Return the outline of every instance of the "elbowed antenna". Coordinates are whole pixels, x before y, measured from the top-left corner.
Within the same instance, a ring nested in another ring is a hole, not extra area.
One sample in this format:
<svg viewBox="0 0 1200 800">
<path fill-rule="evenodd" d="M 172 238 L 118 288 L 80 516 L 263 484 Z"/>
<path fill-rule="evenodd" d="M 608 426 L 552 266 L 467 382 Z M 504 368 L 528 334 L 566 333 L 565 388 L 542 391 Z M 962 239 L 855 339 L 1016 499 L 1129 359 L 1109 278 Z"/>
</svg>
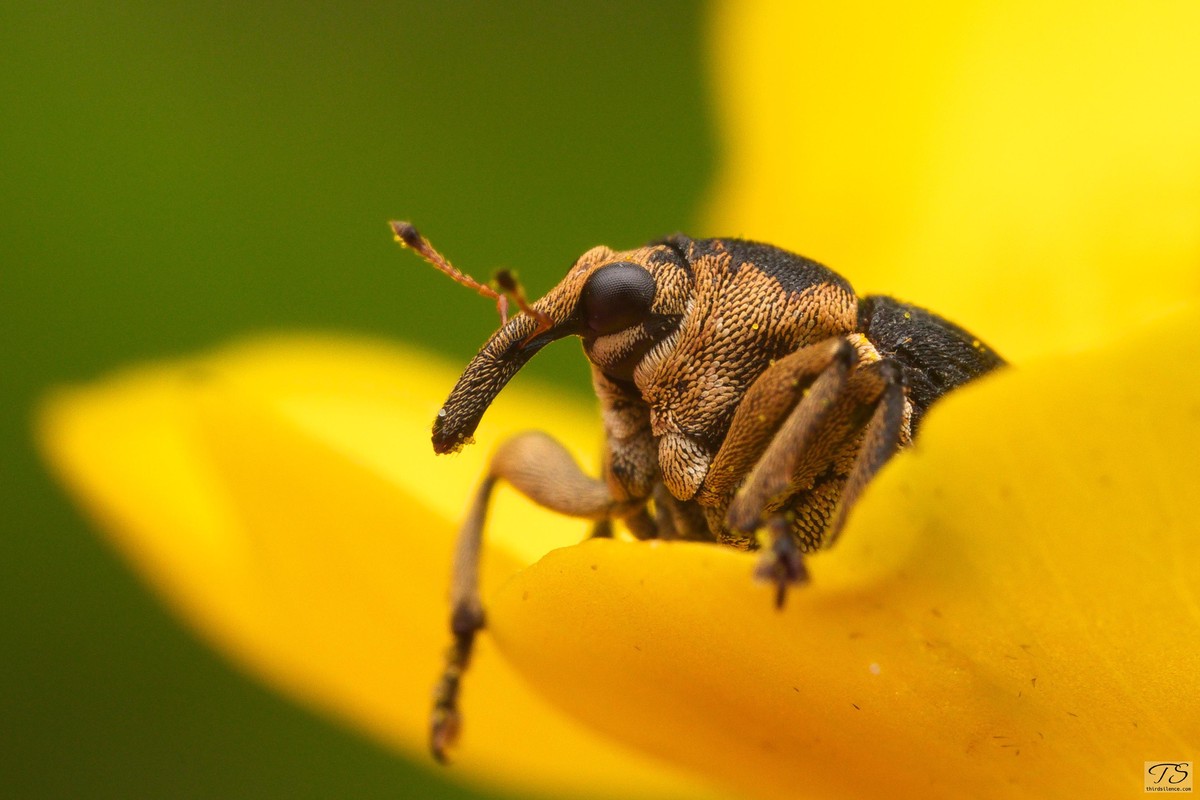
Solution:
<svg viewBox="0 0 1200 800">
<path fill-rule="evenodd" d="M 500 292 L 479 282 L 458 269 L 433 247 L 429 241 L 408 221 L 390 221 L 389 225 L 397 242 L 412 250 L 430 264 L 460 284 L 474 290 L 482 296 L 496 300 L 502 326 L 508 323 L 508 298 L 512 298 L 520 310 L 536 320 L 539 325 L 529 339 L 552 327 L 552 321 L 547 315 L 532 308 L 527 300 L 523 289 L 510 270 L 498 270 L 493 280 L 500 288 Z"/>
</svg>

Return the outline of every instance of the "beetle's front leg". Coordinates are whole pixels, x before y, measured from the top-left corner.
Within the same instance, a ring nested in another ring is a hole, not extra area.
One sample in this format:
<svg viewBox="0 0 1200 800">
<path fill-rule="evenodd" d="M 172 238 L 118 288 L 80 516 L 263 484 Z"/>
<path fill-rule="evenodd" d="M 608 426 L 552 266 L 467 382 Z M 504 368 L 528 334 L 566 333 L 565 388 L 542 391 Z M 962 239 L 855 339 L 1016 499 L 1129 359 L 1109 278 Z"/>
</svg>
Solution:
<svg viewBox="0 0 1200 800">
<path fill-rule="evenodd" d="M 645 500 L 619 500 L 614 498 L 607 484 L 584 473 L 564 447 L 548 435 L 540 432 L 525 432 L 505 441 L 494 453 L 458 535 L 452 566 L 450 626 L 454 641 L 446 653 L 444 669 L 435 689 L 434 704 L 430 722 L 430 750 L 435 759 L 444 763 L 447 749 L 455 740 L 461 727 L 458 699 L 462 676 L 469 663 L 476 634 L 485 627 L 485 615 L 479 593 L 479 570 L 483 530 L 492 491 L 497 481 L 503 479 L 539 505 L 566 515 L 599 521 L 644 512 Z"/>
</svg>

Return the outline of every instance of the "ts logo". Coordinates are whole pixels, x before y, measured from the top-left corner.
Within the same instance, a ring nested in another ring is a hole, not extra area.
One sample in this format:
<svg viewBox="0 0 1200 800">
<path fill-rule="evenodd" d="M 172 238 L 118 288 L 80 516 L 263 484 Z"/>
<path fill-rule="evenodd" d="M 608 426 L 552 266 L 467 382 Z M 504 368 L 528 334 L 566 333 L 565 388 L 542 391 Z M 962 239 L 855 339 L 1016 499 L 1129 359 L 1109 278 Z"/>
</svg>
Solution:
<svg viewBox="0 0 1200 800">
<path fill-rule="evenodd" d="M 1189 761 L 1174 762 L 1166 761 L 1146 761 L 1144 765 L 1144 787 L 1146 792 L 1180 792 L 1191 793 L 1193 785 L 1193 764 Z"/>
</svg>

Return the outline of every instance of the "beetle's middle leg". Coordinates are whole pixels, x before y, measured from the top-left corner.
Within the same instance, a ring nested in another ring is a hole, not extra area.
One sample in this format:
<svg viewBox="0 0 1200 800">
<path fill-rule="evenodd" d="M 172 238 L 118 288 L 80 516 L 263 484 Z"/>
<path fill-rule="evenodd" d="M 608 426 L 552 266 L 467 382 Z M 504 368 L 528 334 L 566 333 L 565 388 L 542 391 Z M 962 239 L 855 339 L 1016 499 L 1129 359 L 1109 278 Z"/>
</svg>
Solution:
<svg viewBox="0 0 1200 800">
<path fill-rule="evenodd" d="M 444 669 L 435 690 L 434 705 L 430 722 L 430 749 L 435 759 L 444 763 L 447 748 L 457 737 L 461 724 L 458 701 L 461 678 L 469 663 L 476 634 L 485 627 L 485 615 L 479 593 L 479 570 L 484 526 L 492 492 L 498 480 L 503 479 L 536 503 L 564 515 L 601 521 L 616 517 L 645 514 L 645 500 L 616 501 L 605 482 L 585 474 L 564 447 L 546 434 L 532 430 L 504 441 L 491 457 L 487 473 L 478 488 L 469 511 L 460 529 L 453 558 L 450 626 L 453 642 L 446 654 Z"/>
<path fill-rule="evenodd" d="M 806 579 L 800 552 L 815 549 L 833 539 L 861 490 L 904 438 L 906 405 L 901 368 L 893 362 L 880 359 L 866 339 L 852 335 L 804 347 L 772 365 L 751 387 L 737 411 L 697 498 L 707 509 L 711 523 L 734 545 L 754 546 L 753 532 L 764 526 L 768 540 L 757 574 L 778 585 L 777 602 L 781 604 L 786 586 Z"/>
<path fill-rule="evenodd" d="M 885 359 L 858 364 L 847 376 L 832 368 L 824 371 L 789 415 L 729 506 L 727 517 L 731 530 L 748 535 L 764 524 L 771 540 L 756 574 L 777 584 L 777 605 L 782 605 L 786 584 L 806 579 L 799 551 L 811 551 L 828 544 L 838 535 L 849 510 L 869 481 L 905 439 L 906 400 L 902 370 L 895 362 Z"/>
</svg>

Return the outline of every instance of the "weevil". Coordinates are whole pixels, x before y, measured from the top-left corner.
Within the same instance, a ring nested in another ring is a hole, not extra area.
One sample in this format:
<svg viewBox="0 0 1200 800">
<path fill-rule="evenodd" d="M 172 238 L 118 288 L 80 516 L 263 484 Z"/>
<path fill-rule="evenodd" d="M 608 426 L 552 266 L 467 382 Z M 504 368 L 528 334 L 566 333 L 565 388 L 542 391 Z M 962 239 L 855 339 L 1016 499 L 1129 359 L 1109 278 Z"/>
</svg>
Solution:
<svg viewBox="0 0 1200 800">
<path fill-rule="evenodd" d="M 561 282 L 531 304 L 511 274 L 500 273 L 495 290 L 459 272 L 408 223 L 393 222 L 394 238 L 458 281 L 497 301 L 503 323 L 468 364 L 433 423 L 432 442 L 437 453 L 455 452 L 469 443 L 485 411 L 511 378 L 545 345 L 568 336 L 580 336 L 600 406 L 605 440 L 600 478 L 589 477 L 558 442 L 542 432 L 522 433 L 504 442 L 494 452 L 458 536 L 451 585 L 451 644 L 435 695 L 430 727 L 430 752 L 441 762 L 460 731 L 459 688 L 485 615 L 478 591 L 478 569 L 489 500 L 496 481 L 505 480 L 533 501 L 561 514 L 594 520 L 593 536 L 612 536 L 612 520 L 622 520 L 635 538 L 704 540 L 762 553 L 754 574 L 774 584 L 776 606 L 782 606 L 787 587 L 808 580 L 801 555 L 832 544 L 864 487 L 897 450 L 911 443 L 929 406 L 951 390 L 1004 364 L 999 355 L 966 330 L 927 310 L 881 295 L 857 296 L 847 280 L 821 264 L 771 245 L 731 238 L 694 239 L 677 234 L 624 253 L 598 246 L 581 255 Z M 507 317 L 510 297 L 520 312 Z"/>
</svg>

